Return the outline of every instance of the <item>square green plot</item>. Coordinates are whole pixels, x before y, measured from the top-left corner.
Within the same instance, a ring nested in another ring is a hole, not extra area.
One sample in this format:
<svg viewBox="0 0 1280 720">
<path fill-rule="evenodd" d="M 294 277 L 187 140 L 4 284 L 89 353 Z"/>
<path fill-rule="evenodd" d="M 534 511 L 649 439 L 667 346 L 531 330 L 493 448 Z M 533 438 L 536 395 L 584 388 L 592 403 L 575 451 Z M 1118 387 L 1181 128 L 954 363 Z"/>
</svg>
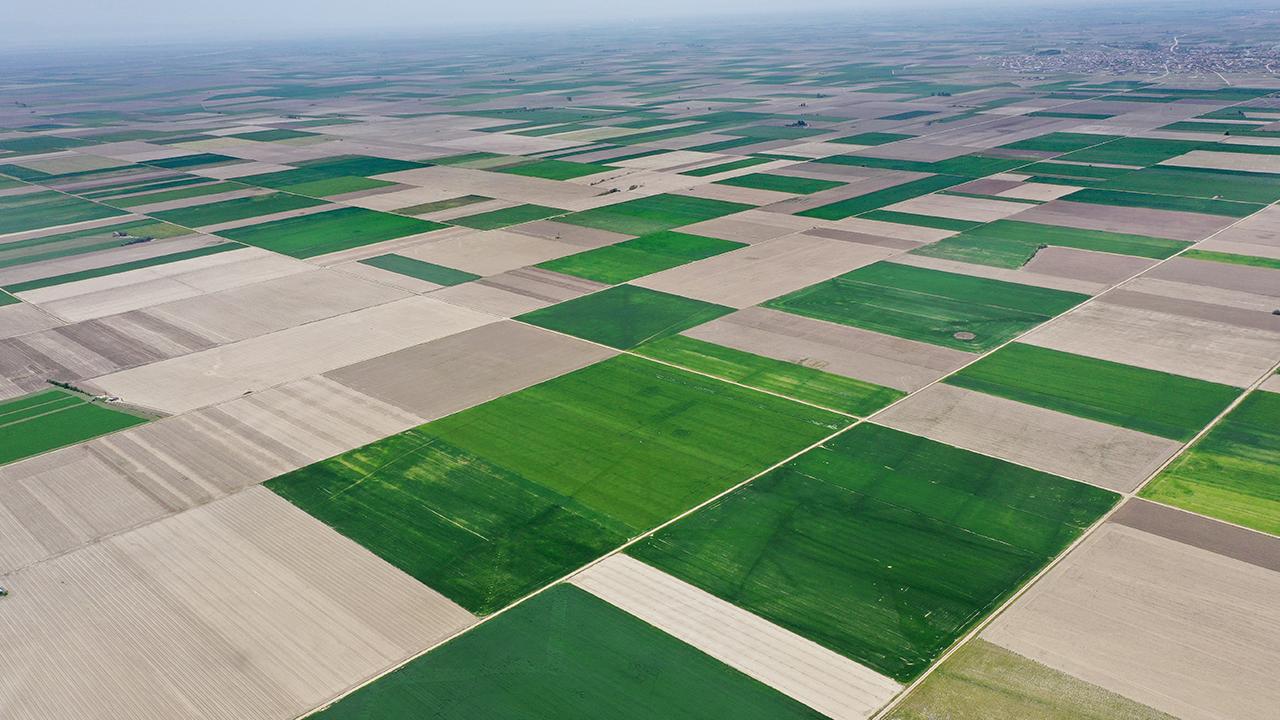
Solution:
<svg viewBox="0 0 1280 720">
<path fill-rule="evenodd" d="M 1088 299 L 1086 295 L 887 262 L 879 262 L 763 303 L 768 307 L 823 320 L 972 352 L 987 351 Z"/>
<path fill-rule="evenodd" d="M 1239 388 L 1021 343 L 1011 343 L 944 380 L 948 384 L 1174 440 L 1188 441 L 1207 425 L 1242 392 Z"/>
<path fill-rule="evenodd" d="M 1130 234 L 1055 226 L 1011 220 L 998 220 L 965 231 L 960 234 L 911 250 L 913 254 L 1005 268 L 1019 268 L 1031 261 L 1042 246 L 1056 246 L 1158 259 L 1169 258 L 1192 243 Z"/>
<path fill-rule="evenodd" d="M 529 162 L 525 162 L 492 169 L 495 172 L 554 180 L 566 180 L 596 174 L 615 169 L 601 165 L 558 160 L 536 160 Z"/>
<path fill-rule="evenodd" d="M 164 211 L 153 212 L 153 216 L 165 221 L 188 227 L 202 227 L 316 206 L 323 204 L 321 200 L 285 193 L 271 193 L 257 196 L 245 197 Z"/>
<path fill-rule="evenodd" d="M 844 144 L 848 144 L 872 146 L 876 146 L 908 139 L 916 136 L 906 134 L 878 132 L 867 132 L 843 137 L 827 141 Z"/>
<path fill-rule="evenodd" d="M 561 222 L 632 235 L 644 235 L 684 226 L 752 209 L 752 205 L 709 199 L 668 194 L 659 194 L 571 214 L 561 218 Z"/>
<path fill-rule="evenodd" d="M 441 224 L 393 214 L 352 207 L 343 208 L 236 228 L 219 232 L 223 236 L 251 245 L 298 258 L 306 258 L 427 232 L 447 227 Z"/>
<path fill-rule="evenodd" d="M 788 176 L 765 173 L 754 173 L 723 180 L 716 181 L 715 184 L 804 195 L 811 194 L 843 186 L 847 183 L 842 182 L 810 178 Z"/>
<path fill-rule="evenodd" d="M 865 416 L 888 405 L 905 395 L 902 391 L 788 362 L 758 355 L 680 335 L 675 335 L 638 346 L 636 353 L 696 371 L 852 415 Z"/>
<path fill-rule="evenodd" d="M 824 716 L 573 585 L 558 585 L 497 618 L 470 631 L 346 697 L 314 716 L 319 720 L 405 720 L 422 717 L 426 707 L 434 719 L 449 720 L 558 718 L 565 720 L 599 720 L 605 708 L 610 720 L 651 720 L 658 717 L 686 720 L 819 720 Z"/>
<path fill-rule="evenodd" d="M 643 561 L 899 681 L 910 682 L 953 643 L 1056 556 L 1117 501 L 1118 494 L 872 424 L 862 424 L 658 532 L 627 552 Z"/>
<path fill-rule="evenodd" d="M 404 256 L 392 253 L 359 260 L 359 263 L 444 286 L 451 286 L 471 281 L 482 277 L 471 273 Z"/>
<path fill-rule="evenodd" d="M 849 423 L 843 416 L 624 354 L 270 480 L 266 486 L 378 555 L 477 614 L 488 614 L 622 544 L 627 540 L 746 479 Z"/>
<path fill-rule="evenodd" d="M 146 422 L 144 418 L 111 408 L 101 403 L 91 402 L 84 397 L 59 390 L 46 390 L 0 403 L 0 434 L 6 439 L 0 446 L 0 465 Z"/>
<path fill-rule="evenodd" d="M 1280 536 L 1280 394 L 1266 391 L 1254 391 L 1188 450 L 1178 457 L 1139 494 L 1144 497 Z"/>
<path fill-rule="evenodd" d="M 935 175 L 853 197 L 795 213 L 799 216 L 830 220 L 839 220 L 924 195 L 968 181 L 968 178 L 945 175 Z"/>
<path fill-rule="evenodd" d="M 621 285 L 518 316 L 518 320 L 620 349 L 628 349 L 644 343 L 674 334 L 732 312 L 732 308 L 630 285 Z"/>
<path fill-rule="evenodd" d="M 524 204 L 507 208 L 451 219 L 449 223 L 479 230 L 491 230 L 562 215 L 568 211 L 556 208 L 531 204 Z"/>
<path fill-rule="evenodd" d="M 665 231 L 541 263 L 537 267 L 608 284 L 622 283 L 639 277 L 740 248 L 746 244 L 670 231 Z"/>
</svg>

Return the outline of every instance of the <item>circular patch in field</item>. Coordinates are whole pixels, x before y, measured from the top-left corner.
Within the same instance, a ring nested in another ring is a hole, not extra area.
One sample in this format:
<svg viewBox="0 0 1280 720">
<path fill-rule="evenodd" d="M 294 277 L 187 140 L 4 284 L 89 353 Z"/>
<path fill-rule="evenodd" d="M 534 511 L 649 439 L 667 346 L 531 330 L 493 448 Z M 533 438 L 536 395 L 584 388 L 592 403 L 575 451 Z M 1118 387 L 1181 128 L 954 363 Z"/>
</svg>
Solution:
<svg viewBox="0 0 1280 720">
<path fill-rule="evenodd" d="M 959 331 L 953 334 L 953 338 L 958 340 L 965 341 L 973 340 L 977 337 L 974 333 L 966 331 Z"/>
</svg>

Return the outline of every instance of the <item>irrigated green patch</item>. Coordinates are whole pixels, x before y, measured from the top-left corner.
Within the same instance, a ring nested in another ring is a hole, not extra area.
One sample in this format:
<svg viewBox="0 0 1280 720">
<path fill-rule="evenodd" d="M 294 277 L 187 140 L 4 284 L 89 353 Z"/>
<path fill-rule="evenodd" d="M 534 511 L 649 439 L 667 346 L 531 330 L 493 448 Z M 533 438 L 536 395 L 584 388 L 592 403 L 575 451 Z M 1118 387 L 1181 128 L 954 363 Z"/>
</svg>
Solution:
<svg viewBox="0 0 1280 720">
<path fill-rule="evenodd" d="M 477 279 L 482 276 L 392 253 L 363 259 L 359 263 L 444 286 L 456 285 Z"/>
<path fill-rule="evenodd" d="M 473 611 L 485 615 L 588 562 L 634 536 L 738 483 L 848 423 L 842 416 L 629 356 L 620 356 L 270 480 L 267 486 L 380 556 Z"/>
<path fill-rule="evenodd" d="M 727 185 L 755 189 L 806 195 L 843 186 L 847 183 L 819 179 L 788 176 L 764 173 L 755 173 L 718 181 L 714 184 Z"/>
<path fill-rule="evenodd" d="M 1199 250 L 1188 250 L 1180 256 L 1190 259 L 1273 269 L 1280 270 L 1280 259 L 1274 258 L 1243 255 L 1223 252 Z"/>
<path fill-rule="evenodd" d="M 132 195 L 102 201 L 114 206 L 125 208 L 132 208 L 153 203 L 159 203 L 230 192 L 244 189 L 243 185 L 231 182 L 219 182 L 193 187 L 182 187 L 158 192 Z"/>
<path fill-rule="evenodd" d="M 248 162 L 240 158 L 212 153 L 200 153 L 189 155 L 144 161 L 146 165 L 170 169 L 179 169 Z"/>
<path fill-rule="evenodd" d="M 739 203 L 669 194 L 659 194 L 571 214 L 561 218 L 562 222 L 632 235 L 644 235 L 716 218 L 750 209 L 754 206 Z"/>
<path fill-rule="evenodd" d="M 1236 201 L 1131 192 L 1096 188 L 1077 191 L 1061 198 L 1069 201 L 1125 207 L 1129 207 L 1209 214 L 1238 218 L 1244 217 L 1262 209 L 1263 205 Z"/>
<path fill-rule="evenodd" d="M 1058 159 L 1074 162 L 1137 166 L 1146 167 L 1197 149 L 1204 149 L 1212 143 L 1193 141 L 1122 137 L 1103 144 L 1075 151 L 1062 156 Z"/>
<path fill-rule="evenodd" d="M 530 312 L 515 319 L 620 349 L 628 349 L 644 343 L 674 334 L 732 312 L 732 308 L 630 285 L 620 285 L 603 291 Z"/>
<path fill-rule="evenodd" d="M 135 221 L 8 242 L 0 244 L 0 268 L 27 264 L 119 247 L 148 238 L 155 239 L 173 237 L 191 233 L 188 229 L 149 219 Z"/>
<path fill-rule="evenodd" d="M 0 197 L 0 234 L 7 234 L 92 220 L 125 214 L 121 210 L 52 191 L 43 191 L 31 193 Z"/>
<path fill-rule="evenodd" d="M 1023 150 L 1060 153 L 1072 152 L 1118 139 L 1119 136 L 1061 132 L 1053 132 L 1048 134 L 1003 145 L 1002 148 L 1012 150 Z"/>
<path fill-rule="evenodd" d="M 615 284 L 743 247 L 746 244 L 670 231 L 666 231 L 644 236 L 612 245 L 560 258 L 539 264 L 538 267 L 607 284 Z"/>
<path fill-rule="evenodd" d="M 873 132 L 868 132 L 843 137 L 828 141 L 845 144 L 876 146 L 911 138 L 916 136 L 897 133 Z"/>
<path fill-rule="evenodd" d="M 317 180 L 285 186 L 283 189 L 291 193 L 319 198 L 391 186 L 396 183 L 357 176 L 341 176 L 333 178 Z"/>
<path fill-rule="evenodd" d="M 564 720 L 599 720 L 605 707 L 610 720 L 651 720 L 658 717 L 685 720 L 818 720 L 824 716 L 573 585 L 560 585 L 429 653 L 356 692 L 314 716 L 318 720 L 405 720 L 424 717 L 424 707 L 438 720 L 475 720 L 479 718 L 560 718 Z"/>
<path fill-rule="evenodd" d="M 343 208 L 220 231 L 220 235 L 251 245 L 299 258 L 311 257 L 430 231 L 446 227 L 442 224 L 393 214 L 352 207 Z"/>
<path fill-rule="evenodd" d="M 864 423 L 675 523 L 627 552 L 642 560 L 899 681 L 912 680 L 941 653 L 1062 550 L 1118 499 L 1114 493 L 886 428 Z"/>
<path fill-rule="evenodd" d="M 308 137 L 320 137 L 315 133 L 311 133 L 288 129 L 270 129 L 266 130 L 256 131 L 236 134 L 231 136 L 240 139 L 262 142 L 271 142 Z"/>
<path fill-rule="evenodd" d="M 1201 439 L 1171 464 L 1141 492 L 1142 496 L 1280 536 L 1280 394 L 1255 390 Z"/>
<path fill-rule="evenodd" d="M 1280 198 L 1280 175 L 1276 174 L 1162 166 L 1156 166 L 1126 174 L 1107 182 L 1104 187 L 1109 190 L 1204 198 L 1218 198 L 1243 202 L 1267 204 Z"/>
<path fill-rule="evenodd" d="M 1061 412 L 1180 441 L 1187 441 L 1207 425 L 1241 393 L 1239 388 L 1020 343 L 1012 343 L 970 365 L 944 381 L 949 384 Z"/>
<path fill-rule="evenodd" d="M 999 220 L 974 228 L 952 237 L 911 250 L 914 254 L 1006 268 L 1018 268 L 1030 261 L 1042 246 L 1057 246 L 1159 259 L 1167 258 L 1187 247 L 1190 243 L 1138 235 L 1054 226 L 1011 220 Z"/>
<path fill-rule="evenodd" d="M 702 177 L 731 171 L 769 162 L 772 161 L 768 158 L 748 157 L 683 172 L 680 174 L 695 177 Z M 749 139 L 753 142 L 758 142 L 754 139 Z"/>
<path fill-rule="evenodd" d="M 680 335 L 676 335 L 638 346 L 636 353 L 703 373 L 824 407 L 858 416 L 865 416 L 882 408 L 906 394 L 898 390 L 788 362 L 781 361 Z"/>
<path fill-rule="evenodd" d="M 885 210 L 873 210 L 859 216 L 864 219 L 954 231 L 958 232 L 971 229 L 981 225 L 983 223 L 956 219 Z"/>
<path fill-rule="evenodd" d="M 285 193 L 271 193 L 257 196 L 246 197 L 152 213 L 153 216 L 166 221 L 193 228 L 218 224 L 321 205 L 322 201 L 316 199 Z"/>
<path fill-rule="evenodd" d="M 480 230 L 491 230 L 562 215 L 568 211 L 550 207 L 533 204 L 524 204 L 507 208 L 451 219 L 449 223 Z"/>
<path fill-rule="evenodd" d="M 475 195 L 466 195 L 458 197 L 411 206 L 395 210 L 398 214 L 411 215 L 422 215 L 451 209 L 490 200 L 490 197 Z"/>
<path fill-rule="evenodd" d="M 972 352 L 986 351 L 1088 299 L 1086 295 L 881 261 L 766 302 L 765 306 L 793 313 Z"/>
<path fill-rule="evenodd" d="M 0 465 L 146 422 L 143 418 L 110 408 L 101 403 L 90 402 L 84 397 L 59 390 L 47 390 L 0 403 L 0 436 L 5 439 L 0 445 Z"/>
<path fill-rule="evenodd" d="M 555 180 L 564 180 L 601 173 L 613 169 L 605 166 L 586 163 L 581 163 L 559 160 L 536 160 L 492 169 L 496 172 Z"/>
<path fill-rule="evenodd" d="M 944 175 L 935 175 L 895 186 L 813 208 L 796 213 L 800 216 L 831 220 L 839 220 L 934 192 L 960 183 L 967 182 L 968 178 Z"/>
<path fill-rule="evenodd" d="M 887 716 L 887 720 L 1122 720 L 1176 720 L 1171 716 L 980 639 L 974 639 L 951 656 Z"/>
</svg>

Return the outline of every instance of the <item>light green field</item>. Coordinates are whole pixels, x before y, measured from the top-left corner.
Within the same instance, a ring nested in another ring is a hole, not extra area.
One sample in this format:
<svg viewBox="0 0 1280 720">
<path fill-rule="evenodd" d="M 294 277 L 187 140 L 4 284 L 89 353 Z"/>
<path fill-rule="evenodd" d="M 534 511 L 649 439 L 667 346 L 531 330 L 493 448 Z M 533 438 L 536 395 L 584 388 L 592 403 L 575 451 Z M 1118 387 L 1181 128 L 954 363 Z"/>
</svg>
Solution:
<svg viewBox="0 0 1280 720">
<path fill-rule="evenodd" d="M 671 229 L 751 209 L 753 205 L 669 194 L 659 194 L 571 214 L 559 219 L 563 222 L 631 235 L 644 235 Z"/>
<path fill-rule="evenodd" d="M 746 244 L 670 231 L 664 231 L 541 263 L 538 267 L 607 284 L 616 284 L 743 247 Z"/>
<path fill-rule="evenodd" d="M 612 288 L 518 316 L 518 320 L 620 349 L 627 349 L 674 334 L 732 312 L 732 308 L 630 285 L 619 285 Z"/>
<path fill-rule="evenodd" d="M 843 186 L 848 183 L 818 179 L 788 176 L 765 173 L 755 173 L 717 181 L 715 184 L 795 194 L 806 195 Z"/>
<path fill-rule="evenodd" d="M 307 258 L 445 228 L 443 224 L 393 214 L 352 207 L 343 207 L 339 209 L 235 228 L 219 232 L 223 236 L 240 242 L 298 258 Z"/>
<path fill-rule="evenodd" d="M 116 410 L 101 403 L 90 402 L 85 397 L 60 390 L 47 390 L 0 403 L 0 435 L 5 439 L 0 445 L 0 465 L 146 422 L 144 418 Z"/>
<path fill-rule="evenodd" d="M 154 217 L 173 223 L 193 228 L 218 224 L 321 205 L 323 201 L 286 193 L 271 193 L 263 195 L 241 198 L 151 213 Z"/>
<path fill-rule="evenodd" d="M 531 204 L 524 204 L 507 208 L 451 219 L 448 223 L 480 230 L 491 230 L 562 215 L 568 211 L 550 207 Z"/>
<path fill-rule="evenodd" d="M 1031 260 L 1042 246 L 1056 246 L 1158 259 L 1167 258 L 1188 247 L 1191 243 L 1138 235 L 1046 225 L 1010 220 L 999 220 L 964 231 L 957 235 L 911 250 L 914 254 L 1006 268 L 1019 268 Z"/>
</svg>

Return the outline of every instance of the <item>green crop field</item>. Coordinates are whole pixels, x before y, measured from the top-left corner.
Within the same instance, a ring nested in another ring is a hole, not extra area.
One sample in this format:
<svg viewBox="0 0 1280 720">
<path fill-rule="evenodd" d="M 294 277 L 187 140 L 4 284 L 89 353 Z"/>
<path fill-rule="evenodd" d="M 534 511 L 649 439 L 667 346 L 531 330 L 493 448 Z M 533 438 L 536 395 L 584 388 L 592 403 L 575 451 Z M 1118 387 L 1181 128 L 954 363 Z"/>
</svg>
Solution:
<svg viewBox="0 0 1280 720">
<path fill-rule="evenodd" d="M 444 286 L 451 286 L 475 280 L 482 276 L 459 270 L 391 253 L 359 260 L 363 264 Z"/>
<path fill-rule="evenodd" d="M 1173 717 L 1060 671 L 1053 669 L 981 639 L 974 639 L 951 656 L 887 716 L 885 720 L 992 720 L 997 718 L 1051 720 L 1176 720 Z"/>
<path fill-rule="evenodd" d="M 320 200 L 284 193 L 272 193 L 263 195 L 240 198 L 152 213 L 154 217 L 173 223 L 193 228 L 218 224 L 277 213 L 311 207 L 323 204 Z"/>
<path fill-rule="evenodd" d="M 863 219 L 948 230 L 959 232 L 979 227 L 983 223 L 956 219 L 885 210 L 873 210 L 859 216 Z"/>
<path fill-rule="evenodd" d="M 236 178 L 237 182 L 276 189 L 288 189 L 308 183 L 354 177 L 366 178 L 374 175 L 425 167 L 423 163 L 375 157 L 359 156 L 337 156 L 299 163 L 295 169 L 247 176 Z"/>
<path fill-rule="evenodd" d="M 970 365 L 944 381 L 948 384 L 1175 440 L 1187 441 L 1207 425 L 1241 393 L 1239 388 L 1020 343 L 1012 343 Z"/>
<path fill-rule="evenodd" d="M 879 262 L 768 301 L 765 306 L 801 315 L 972 352 L 986 351 L 1088 299 L 1086 295 L 885 262 Z"/>
<path fill-rule="evenodd" d="M 1203 198 L 1153 194 L 1093 188 L 1078 191 L 1062 198 L 1069 201 L 1116 206 L 1209 214 L 1237 218 L 1241 218 L 1262 209 L 1263 205 L 1243 202 Z"/>
<path fill-rule="evenodd" d="M 145 164 L 166 169 L 180 169 L 247 162 L 240 158 L 213 153 L 198 153 L 189 155 L 145 161 Z"/>
<path fill-rule="evenodd" d="M 1161 166 L 1157 166 L 1129 173 L 1109 181 L 1103 187 L 1108 190 L 1229 200 L 1252 203 L 1268 204 L 1280 198 L 1280 175 L 1273 174 Z"/>
<path fill-rule="evenodd" d="M 717 184 L 795 194 L 806 195 L 843 186 L 848 183 L 827 180 L 762 173 L 754 173 L 716 181 Z"/>
<path fill-rule="evenodd" d="M 1174 461 L 1141 492 L 1141 496 L 1280 536 L 1280 393 L 1254 391 L 1188 450 Z"/>
<path fill-rule="evenodd" d="M 319 198 L 391 186 L 395 183 L 358 176 L 341 176 L 339 177 L 316 180 L 286 186 L 282 189 L 295 194 Z"/>
<path fill-rule="evenodd" d="M 234 242 L 224 242 L 182 251 L 116 264 L 44 277 L 7 285 L 3 288 L 8 292 L 15 293 L 116 274 L 133 270 L 167 264 L 243 248 L 242 244 Z"/>
<path fill-rule="evenodd" d="M 90 402 L 84 397 L 59 390 L 46 390 L 10 400 L 0 402 L 0 432 L 6 440 L 0 444 L 0 465 L 146 422 L 144 418 L 116 410 L 100 403 Z"/>
<path fill-rule="evenodd" d="M 0 306 L 15 304 L 21 302 L 20 300 L 4 291 L 0 289 Z"/>
<path fill-rule="evenodd" d="M 24 194 L 0 197 L 0 235 L 75 223 L 126 214 L 121 210 L 52 191 L 43 191 Z"/>
<path fill-rule="evenodd" d="M 872 146 L 877 146 L 911 138 L 916 136 L 897 133 L 875 132 L 867 132 L 858 134 L 847 136 L 828 141 L 844 144 L 850 144 Z"/>
<path fill-rule="evenodd" d="M 1191 244 L 1186 242 L 1129 234 L 1054 226 L 1010 220 L 999 220 L 964 231 L 960 234 L 911 250 L 914 254 L 1006 268 L 1018 268 L 1030 261 L 1042 246 L 1057 246 L 1159 259 L 1170 257 Z"/>
<path fill-rule="evenodd" d="M 639 354 L 751 387 L 762 389 L 809 403 L 858 416 L 865 416 L 882 408 L 906 394 L 898 390 L 796 364 L 761 356 L 679 335 L 675 335 L 639 346 L 635 351 Z"/>
<path fill-rule="evenodd" d="M 607 284 L 622 283 L 639 277 L 740 248 L 746 244 L 670 231 L 665 231 L 541 263 L 538 267 Z"/>
<path fill-rule="evenodd" d="M 474 720 L 478 718 L 557 718 L 565 720 L 598 720 L 606 707 L 609 720 L 651 720 L 658 717 L 685 720 L 819 720 L 824 716 L 573 585 L 560 585 L 425 655 L 352 694 L 314 716 L 318 720 L 406 720 L 425 717 L 424 709 L 439 720 Z"/>
<path fill-rule="evenodd" d="M 287 129 L 270 129 L 266 130 L 254 131 L 236 134 L 231 136 L 236 138 L 261 142 L 272 142 L 307 137 L 321 137 L 315 133 L 310 133 Z"/>
<path fill-rule="evenodd" d="M 751 209 L 753 205 L 669 194 L 659 194 L 571 214 L 559 219 L 563 222 L 631 235 L 644 235 L 671 229 Z"/>
<path fill-rule="evenodd" d="M 1073 162 L 1086 163 L 1098 163 L 1110 165 L 1124 165 L 1145 167 L 1184 154 L 1193 150 L 1211 147 L 1212 143 L 1194 141 L 1123 137 L 1094 147 L 1090 147 L 1065 154 L 1057 159 Z"/>
<path fill-rule="evenodd" d="M 536 160 L 495 168 L 493 171 L 502 173 L 556 180 L 566 180 L 613 170 L 613 168 L 599 165 L 558 160 Z"/>
<path fill-rule="evenodd" d="M 630 285 L 619 285 L 612 288 L 518 316 L 518 320 L 621 349 L 628 349 L 643 343 L 674 334 L 732 312 L 732 308 Z"/>
<path fill-rule="evenodd" d="M 935 175 L 866 194 L 838 201 L 796 213 L 796 215 L 829 220 L 839 220 L 934 192 L 967 181 L 967 178 L 944 175 Z"/>
<path fill-rule="evenodd" d="M 491 230 L 528 222 L 545 219 L 565 214 L 566 210 L 533 204 L 524 204 L 449 220 L 448 223 L 480 230 Z"/>
<path fill-rule="evenodd" d="M 244 189 L 243 185 L 231 182 L 218 182 L 191 187 L 182 187 L 151 193 L 130 195 L 116 199 L 103 200 L 111 205 L 123 208 L 130 208 L 153 203 L 157 203 L 228 192 Z"/>
<path fill-rule="evenodd" d="M 670 526 L 627 551 L 639 559 L 904 683 L 914 678 L 957 639 L 1046 564 L 1116 502 L 1117 494 L 875 425 L 862 424 Z"/>
<path fill-rule="evenodd" d="M 621 544 L 626 540 L 738 483 L 849 423 L 846 417 L 625 354 L 270 480 L 266 486 L 395 565 L 476 613 L 488 614 Z"/>
<path fill-rule="evenodd" d="M 190 234 L 189 230 L 162 222 L 146 219 L 84 230 L 72 231 L 0 244 L 0 268 L 27 264 L 119 247 L 133 240 L 145 237 L 158 239 Z M 116 232 L 125 234 L 117 237 Z"/>
<path fill-rule="evenodd" d="M 698 177 L 702 177 L 721 173 L 770 162 L 769 158 L 749 157 L 687 171 L 680 173 L 683 175 Z M 756 142 L 753 138 L 749 140 Z"/>
<path fill-rule="evenodd" d="M 221 231 L 220 235 L 251 245 L 299 258 L 306 258 L 444 228 L 442 224 L 393 214 L 352 207 L 342 207 L 335 210 L 294 217 Z"/>
<path fill-rule="evenodd" d="M 1275 258 L 1252 256 L 1221 252 L 1200 250 L 1188 250 L 1180 255 L 1184 258 L 1198 260 L 1265 268 L 1280 270 L 1280 259 Z"/>
</svg>

